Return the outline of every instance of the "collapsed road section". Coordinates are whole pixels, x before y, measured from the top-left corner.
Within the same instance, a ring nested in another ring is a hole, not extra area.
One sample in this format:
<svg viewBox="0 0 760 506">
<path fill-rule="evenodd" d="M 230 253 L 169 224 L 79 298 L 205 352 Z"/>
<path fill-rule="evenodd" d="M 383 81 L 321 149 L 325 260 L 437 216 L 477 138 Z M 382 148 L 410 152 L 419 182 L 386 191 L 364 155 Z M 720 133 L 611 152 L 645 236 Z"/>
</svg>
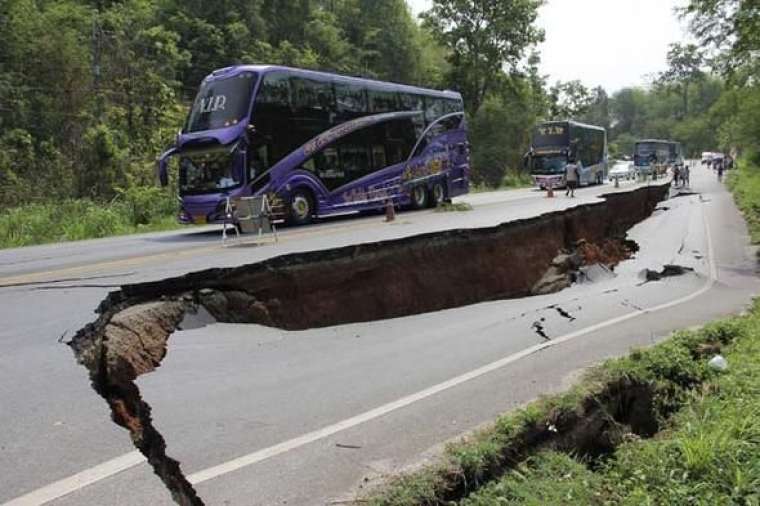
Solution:
<svg viewBox="0 0 760 506">
<path fill-rule="evenodd" d="M 70 343 L 79 362 L 88 369 L 93 388 L 108 402 L 114 422 L 127 429 L 137 449 L 144 454 L 179 505 L 203 504 L 176 461 L 167 456 L 165 441 L 152 424 L 150 407 L 143 400 L 134 379 L 157 368 L 167 352 L 168 339 L 188 315 L 204 310 L 219 322 L 252 323 L 294 330 L 412 315 L 498 299 L 522 297 L 564 288 L 573 277 L 573 270 L 588 262 L 603 262 L 609 268 L 636 249 L 624 240 L 627 230 L 650 215 L 660 201 L 668 195 L 669 183 L 606 195 L 598 202 L 486 228 L 450 230 L 387 241 L 282 256 L 240 267 L 210 269 L 159 281 L 125 286 L 110 295 L 98 306 L 99 319 L 80 330 Z M 563 278 L 546 284 L 547 276 Z"/>
</svg>

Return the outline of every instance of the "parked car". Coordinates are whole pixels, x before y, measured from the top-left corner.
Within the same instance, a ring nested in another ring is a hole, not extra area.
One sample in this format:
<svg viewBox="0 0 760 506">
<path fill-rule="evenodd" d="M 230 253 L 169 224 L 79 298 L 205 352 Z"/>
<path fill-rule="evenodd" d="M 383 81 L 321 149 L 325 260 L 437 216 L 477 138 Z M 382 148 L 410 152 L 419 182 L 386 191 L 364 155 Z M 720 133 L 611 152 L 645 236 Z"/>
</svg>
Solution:
<svg viewBox="0 0 760 506">
<path fill-rule="evenodd" d="M 615 178 L 628 180 L 636 178 L 636 170 L 633 163 L 629 161 L 616 161 L 612 167 L 609 171 L 609 175 L 608 176 L 610 180 L 614 180 Z"/>
</svg>

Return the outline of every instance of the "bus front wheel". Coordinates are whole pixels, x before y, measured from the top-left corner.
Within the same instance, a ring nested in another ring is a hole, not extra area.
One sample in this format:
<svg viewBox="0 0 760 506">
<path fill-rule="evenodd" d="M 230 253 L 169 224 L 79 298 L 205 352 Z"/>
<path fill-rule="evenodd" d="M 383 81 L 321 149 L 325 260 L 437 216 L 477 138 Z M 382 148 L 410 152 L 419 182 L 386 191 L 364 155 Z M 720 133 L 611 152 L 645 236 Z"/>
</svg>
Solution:
<svg viewBox="0 0 760 506">
<path fill-rule="evenodd" d="M 427 207 L 428 201 L 428 193 L 427 188 L 423 185 L 419 185 L 414 187 L 411 191 L 411 204 L 413 209 L 422 209 Z"/>
<path fill-rule="evenodd" d="M 292 194 L 288 211 L 288 220 L 289 224 L 298 226 L 311 223 L 315 210 L 314 205 L 314 201 L 310 193 L 306 190 L 299 189 Z"/>
</svg>

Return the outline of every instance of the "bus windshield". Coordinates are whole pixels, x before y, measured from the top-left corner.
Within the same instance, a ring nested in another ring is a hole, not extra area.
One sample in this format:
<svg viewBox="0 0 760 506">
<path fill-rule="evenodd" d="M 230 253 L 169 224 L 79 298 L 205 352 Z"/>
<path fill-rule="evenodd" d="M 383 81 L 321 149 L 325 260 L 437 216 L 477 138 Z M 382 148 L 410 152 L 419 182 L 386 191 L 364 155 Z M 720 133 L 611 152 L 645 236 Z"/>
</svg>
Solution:
<svg viewBox="0 0 760 506">
<path fill-rule="evenodd" d="M 533 158 L 532 163 L 531 172 L 536 175 L 559 174 L 564 173 L 565 167 L 567 164 L 567 158 L 563 156 L 538 156 Z"/>
<path fill-rule="evenodd" d="M 218 192 L 238 187 L 242 182 L 242 175 L 233 169 L 233 154 L 237 146 L 205 150 L 187 151 L 181 156 L 179 164 L 180 168 L 180 191 L 181 195 Z"/>
<path fill-rule="evenodd" d="M 244 72 L 234 77 L 207 81 L 202 84 L 199 92 L 196 97 L 189 115 L 185 129 L 186 133 L 222 128 L 234 125 L 246 118 L 250 106 L 253 87 L 258 77 L 255 72 Z"/>
</svg>

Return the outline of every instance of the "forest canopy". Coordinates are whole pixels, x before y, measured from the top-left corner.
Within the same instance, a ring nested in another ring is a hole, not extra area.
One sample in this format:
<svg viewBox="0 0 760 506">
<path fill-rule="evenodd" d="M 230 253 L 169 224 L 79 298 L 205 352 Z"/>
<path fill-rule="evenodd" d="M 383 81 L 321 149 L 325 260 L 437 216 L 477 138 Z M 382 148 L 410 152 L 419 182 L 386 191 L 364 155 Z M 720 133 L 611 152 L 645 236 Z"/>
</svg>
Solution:
<svg viewBox="0 0 760 506">
<path fill-rule="evenodd" d="M 760 140 L 757 13 L 737 0 L 692 0 L 682 13 L 700 37 L 700 46 L 674 44 L 668 55 L 668 70 L 653 77 L 650 87 L 619 89 L 612 94 L 600 87 L 589 88 L 576 81 L 551 83 L 540 73 L 537 46 L 544 35 L 535 23 L 542 0 L 437 0 L 416 20 L 403 0 L 123 0 L 4 0 L 0 5 L 0 209 L 33 202 L 49 203 L 67 199 L 88 199 L 100 203 L 116 199 L 173 198 L 169 191 L 155 191 L 154 158 L 172 142 L 202 78 L 214 69 L 237 63 L 271 63 L 339 72 L 435 88 L 460 90 L 465 99 L 473 148 L 473 178 L 477 184 L 499 186 L 508 170 L 519 170 L 532 124 L 545 119 L 573 118 L 608 127 L 612 154 L 628 154 L 636 137 L 665 137 L 680 140 L 691 154 L 704 150 L 742 148 L 756 151 Z"/>
</svg>

